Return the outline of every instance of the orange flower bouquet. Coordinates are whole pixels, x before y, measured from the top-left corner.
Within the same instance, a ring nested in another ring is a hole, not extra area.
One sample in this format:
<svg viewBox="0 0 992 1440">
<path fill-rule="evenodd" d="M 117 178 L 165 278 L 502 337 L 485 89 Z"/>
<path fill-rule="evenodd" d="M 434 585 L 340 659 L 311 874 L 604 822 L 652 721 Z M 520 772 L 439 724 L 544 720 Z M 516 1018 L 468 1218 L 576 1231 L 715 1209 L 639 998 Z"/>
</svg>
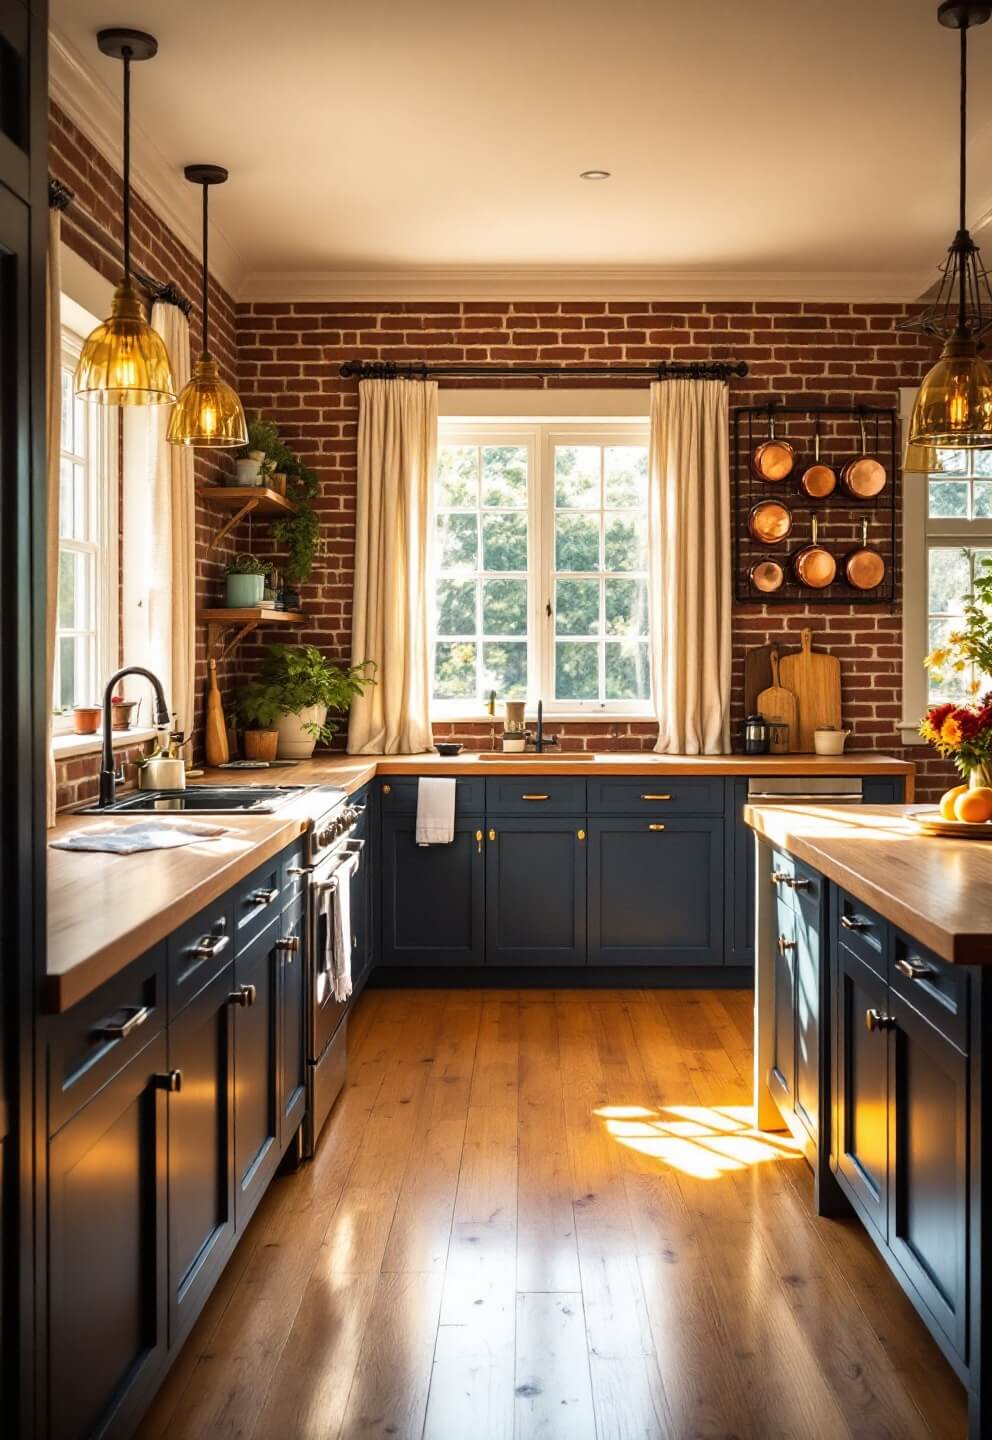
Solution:
<svg viewBox="0 0 992 1440">
<path fill-rule="evenodd" d="M 992 691 L 981 700 L 965 704 L 943 703 L 931 708 L 921 723 L 920 734 L 943 756 L 952 760 L 964 778 L 974 784 L 988 785 L 992 774 Z"/>
</svg>

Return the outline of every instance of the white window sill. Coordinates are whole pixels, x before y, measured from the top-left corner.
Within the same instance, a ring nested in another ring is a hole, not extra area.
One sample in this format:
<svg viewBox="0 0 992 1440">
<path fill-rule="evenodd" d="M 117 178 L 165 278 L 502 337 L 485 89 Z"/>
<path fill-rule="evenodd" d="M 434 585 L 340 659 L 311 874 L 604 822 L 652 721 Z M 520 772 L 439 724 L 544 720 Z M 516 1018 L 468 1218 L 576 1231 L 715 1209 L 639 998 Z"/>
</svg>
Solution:
<svg viewBox="0 0 992 1440">
<path fill-rule="evenodd" d="M 103 741 L 102 731 L 92 735 L 77 735 L 71 731 L 53 735 L 52 742 L 53 754 L 56 760 L 66 759 L 88 754 L 98 754 L 102 751 Z M 135 727 L 125 731 L 121 730 L 112 732 L 112 746 L 114 750 L 142 743 L 154 738 L 158 732 L 154 727 Z"/>
<path fill-rule="evenodd" d="M 896 727 L 901 732 L 902 743 L 907 746 L 927 746 L 928 742 L 919 734 L 919 721 L 902 720 Z"/>
<path fill-rule="evenodd" d="M 653 712 L 639 711 L 607 711 L 595 710 L 571 712 L 551 710 L 545 707 L 543 714 L 545 724 L 552 722 L 575 723 L 593 721 L 603 723 L 623 723 L 628 722 L 657 723 L 657 717 Z M 437 724 L 490 724 L 503 727 L 506 719 L 502 713 L 492 716 L 487 711 L 475 712 L 454 712 L 432 713 L 431 722 Z M 527 725 L 536 725 L 536 713 L 526 718 Z"/>
</svg>

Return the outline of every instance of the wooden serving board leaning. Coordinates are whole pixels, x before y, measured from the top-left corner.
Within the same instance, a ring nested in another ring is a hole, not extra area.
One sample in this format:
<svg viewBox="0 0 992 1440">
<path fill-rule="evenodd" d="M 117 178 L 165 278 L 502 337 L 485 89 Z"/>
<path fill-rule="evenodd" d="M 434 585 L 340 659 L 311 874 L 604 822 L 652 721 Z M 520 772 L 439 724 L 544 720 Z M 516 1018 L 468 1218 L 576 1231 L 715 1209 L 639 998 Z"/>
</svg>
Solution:
<svg viewBox="0 0 992 1440">
<path fill-rule="evenodd" d="M 757 712 L 767 720 L 780 720 L 788 726 L 788 748 L 790 752 L 796 750 L 798 713 L 797 698 L 793 691 L 780 685 L 780 662 L 778 650 L 773 649 L 770 658 L 772 684 L 758 695 L 756 703 Z"/>
<path fill-rule="evenodd" d="M 798 709 L 798 732 L 796 748 L 801 752 L 808 753 L 814 751 L 814 731 L 818 728 L 841 728 L 841 681 L 839 661 L 836 657 L 812 650 L 812 631 L 807 628 L 801 632 L 802 647 L 799 653 L 782 658 L 779 667 L 780 685 L 796 694 Z"/>
</svg>

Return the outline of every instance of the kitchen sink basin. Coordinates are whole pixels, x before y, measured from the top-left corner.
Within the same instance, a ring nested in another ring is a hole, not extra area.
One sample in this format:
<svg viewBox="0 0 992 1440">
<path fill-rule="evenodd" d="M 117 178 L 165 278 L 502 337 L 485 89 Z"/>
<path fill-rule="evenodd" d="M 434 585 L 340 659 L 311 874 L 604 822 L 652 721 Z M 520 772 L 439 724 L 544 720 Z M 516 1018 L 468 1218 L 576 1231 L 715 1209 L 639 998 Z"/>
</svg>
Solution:
<svg viewBox="0 0 992 1440">
<path fill-rule="evenodd" d="M 183 790 L 148 790 L 125 793 L 108 806 L 90 806 L 77 813 L 124 814 L 175 812 L 207 814 L 238 813 L 268 814 L 274 812 L 294 797 L 313 787 L 301 785 L 246 785 L 233 786 L 190 786 Z"/>
<path fill-rule="evenodd" d="M 474 753 L 470 758 L 480 761 L 531 762 L 552 763 L 594 762 L 598 757 L 592 752 L 561 752 L 554 749 L 543 753 L 529 752 L 513 752 L 495 751 Z"/>
</svg>

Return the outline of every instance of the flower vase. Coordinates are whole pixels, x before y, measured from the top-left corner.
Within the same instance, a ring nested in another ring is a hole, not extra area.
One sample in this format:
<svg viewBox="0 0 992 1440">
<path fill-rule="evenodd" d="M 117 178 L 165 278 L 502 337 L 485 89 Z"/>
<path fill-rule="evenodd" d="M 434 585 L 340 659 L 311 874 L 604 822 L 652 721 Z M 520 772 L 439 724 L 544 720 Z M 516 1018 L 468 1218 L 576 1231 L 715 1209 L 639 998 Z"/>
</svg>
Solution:
<svg viewBox="0 0 992 1440">
<path fill-rule="evenodd" d="M 992 787 L 992 758 L 970 768 L 967 780 L 969 788 Z"/>
</svg>

